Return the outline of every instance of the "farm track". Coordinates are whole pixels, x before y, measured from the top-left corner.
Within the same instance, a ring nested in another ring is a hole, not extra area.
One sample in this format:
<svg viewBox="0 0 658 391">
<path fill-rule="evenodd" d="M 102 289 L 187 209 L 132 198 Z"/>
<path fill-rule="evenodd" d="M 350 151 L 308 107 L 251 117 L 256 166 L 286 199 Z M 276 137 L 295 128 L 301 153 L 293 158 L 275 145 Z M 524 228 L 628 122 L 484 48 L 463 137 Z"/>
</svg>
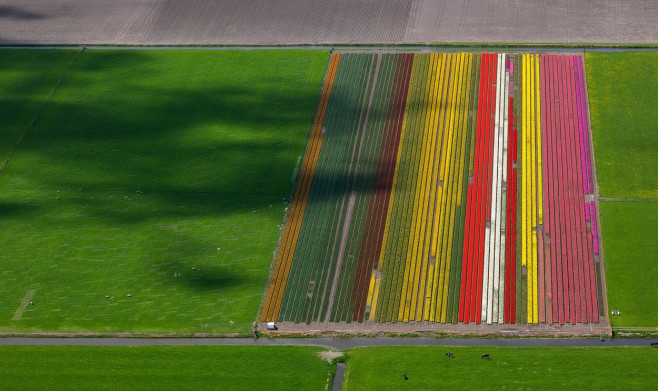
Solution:
<svg viewBox="0 0 658 391">
<path fill-rule="evenodd" d="M 622 346 L 646 346 L 650 343 L 645 339 L 615 338 L 600 342 L 599 338 L 531 339 L 523 338 L 507 339 L 503 338 L 495 339 L 465 338 L 430 338 L 426 337 L 412 338 L 391 338 L 387 337 L 377 338 L 262 338 L 254 340 L 253 338 L 115 338 L 111 337 L 97 338 L 84 337 L 72 338 L 41 338 L 19 337 L 0 338 L 0 346 L 19 346 L 23 345 L 40 346 L 60 346 L 64 345 L 75 346 L 319 346 L 338 351 L 359 347 L 386 346 L 506 346 L 529 347 L 599 347 Z"/>
<path fill-rule="evenodd" d="M 0 43 L 10 44 L 248 44 L 390 43 L 445 42 L 529 42 L 656 43 L 658 39 L 654 21 L 658 18 L 658 8 L 652 0 L 635 1 L 631 7 L 621 0 L 605 0 L 597 2 L 576 2 L 555 4 L 535 1 L 522 7 L 510 0 L 499 2 L 493 10 L 485 0 L 451 2 L 387 0 L 374 5 L 370 2 L 354 2 L 345 0 L 277 1 L 239 2 L 200 0 L 190 4 L 167 0 L 117 1 L 90 0 L 82 2 L 74 0 L 39 0 L 27 2 L 16 0 L 2 0 Z M 548 23 L 546 15 L 560 15 L 559 22 L 552 17 Z"/>
<path fill-rule="evenodd" d="M 602 304 L 600 260 L 593 179 L 582 55 L 558 54 L 376 53 L 337 53 L 332 57 L 303 167 L 315 167 L 300 178 L 280 249 L 261 321 L 275 321 L 288 330 L 366 330 L 385 329 L 435 330 L 435 324 L 450 331 L 454 326 L 537 325 L 548 333 L 566 324 L 583 333 L 608 327 Z"/>
</svg>

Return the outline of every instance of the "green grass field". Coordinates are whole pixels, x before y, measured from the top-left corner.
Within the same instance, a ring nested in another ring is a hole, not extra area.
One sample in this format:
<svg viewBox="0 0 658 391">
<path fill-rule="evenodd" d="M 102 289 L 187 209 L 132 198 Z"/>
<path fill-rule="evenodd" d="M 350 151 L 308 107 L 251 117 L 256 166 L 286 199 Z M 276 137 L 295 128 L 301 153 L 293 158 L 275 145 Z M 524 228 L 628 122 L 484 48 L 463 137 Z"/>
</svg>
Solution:
<svg viewBox="0 0 658 391">
<path fill-rule="evenodd" d="M 621 311 L 621 316 L 611 316 L 612 327 L 658 327 L 658 295 L 656 295 L 656 276 L 658 276 L 658 244 L 655 239 L 658 235 L 658 202 L 601 202 L 601 220 L 606 267 L 606 275 L 609 309 Z"/>
<path fill-rule="evenodd" d="M 0 332 L 103 332 L 250 333 L 265 286 L 284 211 L 284 199 L 291 193 L 296 167 L 304 151 L 328 60 L 328 52 L 313 51 L 86 50 L 79 56 L 41 112 L 39 108 L 77 52 L 72 51 L 46 52 L 34 51 L 0 51 L 0 68 L 12 77 L 0 83 L 4 114 L 11 117 L 11 139 L 3 136 L 0 151 L 10 150 L 38 111 L 37 118 L 6 167 L 0 171 L 0 195 L 2 266 L 0 273 Z M 5 107 L 14 107 L 15 116 Z"/>
<path fill-rule="evenodd" d="M 334 366 L 319 356 L 323 348 L 284 346 L 182 346 L 136 347 L 37 346 L 0 346 L 0 377 L 3 388 L 14 390 L 94 390 L 101 389 L 124 390 L 177 390 L 181 389 L 200 390 L 250 390 L 266 387 L 276 390 L 321 390 L 331 386 Z M 355 348 L 344 352 L 347 366 L 343 390 L 400 389 L 431 390 L 453 387 L 457 389 L 590 389 L 650 389 L 658 373 L 658 351 L 649 347 L 643 347 L 543 348 L 485 347 L 396 347 Z M 447 351 L 453 352 L 455 359 L 444 357 Z M 481 359 L 483 352 L 491 355 L 489 360 Z M 407 374 L 408 380 L 402 379 L 402 373 Z"/>
<path fill-rule="evenodd" d="M 658 198 L 658 175 L 655 158 L 658 154 L 658 125 L 655 120 L 658 115 L 658 92 L 655 87 L 658 83 L 658 73 L 655 66 L 658 61 L 658 51 L 644 52 L 598 53 L 588 52 L 585 56 L 592 128 L 599 188 L 601 197 L 627 198 L 631 197 Z"/>
<path fill-rule="evenodd" d="M 60 346 L 46 347 L 24 346 L 0 346 L 0 383 L 5 390 L 187 390 L 254 390 L 266 388 L 274 390 L 321 390 L 331 385 L 332 365 L 317 355 L 324 349 L 309 347 L 255 347 L 235 346 L 213 347 L 191 346 L 165 347 L 84 347 Z"/>
<path fill-rule="evenodd" d="M 658 233 L 658 178 L 655 159 L 658 154 L 658 126 L 655 119 L 658 114 L 658 94 L 653 86 L 658 85 L 658 74 L 655 70 L 658 52 L 586 53 L 586 61 L 593 139 L 600 196 L 608 198 L 630 199 L 643 198 L 644 202 L 600 202 L 602 240 L 605 256 L 609 309 L 621 311 L 621 316 L 611 316 L 612 327 L 658 327 L 658 314 L 654 309 L 658 303 L 652 278 L 658 274 L 655 238 Z"/>
<path fill-rule="evenodd" d="M 16 142 L 25 131 L 31 121 L 43 106 L 46 99 L 63 75 L 71 62 L 78 54 L 78 50 L 40 50 L 36 51 L 16 50 L 1 50 L 0 55 L 0 116 L 2 120 L 0 130 L 0 164 L 5 162 Z"/>
<path fill-rule="evenodd" d="M 348 352 L 346 374 L 343 391 L 372 390 L 502 389 L 646 389 L 652 388 L 658 375 L 658 350 L 647 347 L 620 348 L 528 348 L 492 347 L 390 347 L 353 349 Z M 444 356 L 447 351 L 453 352 L 455 358 L 451 359 Z M 489 360 L 481 359 L 483 352 L 491 355 Z M 402 373 L 407 374 L 408 380 L 403 380 Z"/>
</svg>

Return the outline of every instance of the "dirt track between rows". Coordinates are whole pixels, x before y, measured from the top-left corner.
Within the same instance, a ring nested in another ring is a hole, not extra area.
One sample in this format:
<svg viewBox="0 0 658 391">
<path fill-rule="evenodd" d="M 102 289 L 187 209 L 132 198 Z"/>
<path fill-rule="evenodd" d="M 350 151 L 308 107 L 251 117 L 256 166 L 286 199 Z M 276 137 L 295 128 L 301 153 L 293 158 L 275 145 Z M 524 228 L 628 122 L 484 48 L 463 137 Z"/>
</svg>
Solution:
<svg viewBox="0 0 658 391">
<path fill-rule="evenodd" d="M 231 0 L 199 0 L 187 1 L 165 0 L 31 0 L 0 0 L 0 44 L 176 44 L 250 45 L 360 43 L 505 42 L 550 43 L 657 43 L 658 37 L 655 21 L 658 17 L 658 3 L 653 0 L 640 0 L 629 2 L 622 0 L 578 1 L 505 0 L 497 2 L 486 0 L 384 0 L 328 0 L 260 0 L 247 2 Z"/>
</svg>

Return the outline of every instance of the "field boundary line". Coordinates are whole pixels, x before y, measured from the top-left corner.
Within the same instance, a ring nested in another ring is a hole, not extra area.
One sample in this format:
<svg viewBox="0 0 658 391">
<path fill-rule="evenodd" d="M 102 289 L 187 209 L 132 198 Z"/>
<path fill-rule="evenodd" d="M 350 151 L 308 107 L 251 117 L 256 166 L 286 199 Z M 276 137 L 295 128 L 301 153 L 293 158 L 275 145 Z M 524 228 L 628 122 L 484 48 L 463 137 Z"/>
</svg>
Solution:
<svg viewBox="0 0 658 391">
<path fill-rule="evenodd" d="M 36 122 L 50 100 L 55 93 L 61 85 L 64 79 L 69 72 L 72 67 L 85 49 L 83 46 L 73 58 L 58 80 L 53 88 L 47 96 L 41 105 L 37 110 L 35 114 L 8 154 L 5 159 L 0 165 L 0 170 L 4 169 L 12 157 L 21 142 Z"/>
<path fill-rule="evenodd" d="M 589 95 L 588 88 L 586 63 L 584 54 L 578 61 L 582 71 L 582 80 L 584 108 L 584 117 L 585 131 L 588 174 L 588 183 L 591 187 L 591 193 L 596 201 L 593 213 L 597 214 L 601 211 L 597 206 L 600 197 L 598 181 L 598 174 L 596 164 L 596 152 L 594 148 Z M 601 245 L 598 254 L 598 262 L 592 262 L 594 276 L 592 281 L 596 295 L 596 300 L 592 303 L 599 312 L 598 314 L 593 313 L 594 319 L 598 321 L 600 317 L 605 317 L 606 325 L 611 329 L 611 322 L 609 314 L 609 307 L 607 289 L 607 284 L 605 276 L 605 258 L 603 245 Z M 597 234 L 602 240 L 602 227 L 598 226 Z M 600 215 L 598 215 L 598 221 L 600 221 Z"/>
<path fill-rule="evenodd" d="M 612 202 L 658 202 L 658 198 L 651 198 L 631 197 L 627 198 L 609 197 L 599 197 L 598 199 L 599 201 Z"/>
</svg>

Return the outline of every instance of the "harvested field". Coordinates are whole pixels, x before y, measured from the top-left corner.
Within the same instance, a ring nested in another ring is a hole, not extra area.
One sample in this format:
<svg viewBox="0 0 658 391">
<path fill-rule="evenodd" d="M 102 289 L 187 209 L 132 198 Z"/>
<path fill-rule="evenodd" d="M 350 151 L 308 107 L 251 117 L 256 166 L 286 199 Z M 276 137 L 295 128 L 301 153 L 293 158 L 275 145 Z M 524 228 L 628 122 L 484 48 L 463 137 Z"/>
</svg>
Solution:
<svg viewBox="0 0 658 391">
<path fill-rule="evenodd" d="M 468 324 L 591 325 L 605 324 L 589 124 L 583 57 L 579 55 L 527 55 L 452 53 L 413 54 L 409 53 L 337 53 L 332 56 L 302 168 L 260 320 L 319 325 L 358 323 L 381 324 Z"/>
<path fill-rule="evenodd" d="M 28 2 L 20 0 L 0 0 L 0 43 L 12 44 L 247 44 L 389 43 L 477 42 L 652 43 L 658 42 L 658 32 L 655 28 L 655 21 L 658 17 L 658 7 L 654 0 L 602 0 L 594 2 L 580 2 L 527 0 L 523 2 L 505 0 L 494 3 L 488 0 L 450 1 L 419 0 L 355 1 L 342 0 L 262 1 L 197 0 L 184 2 L 171 0 L 33 0 Z"/>
</svg>

